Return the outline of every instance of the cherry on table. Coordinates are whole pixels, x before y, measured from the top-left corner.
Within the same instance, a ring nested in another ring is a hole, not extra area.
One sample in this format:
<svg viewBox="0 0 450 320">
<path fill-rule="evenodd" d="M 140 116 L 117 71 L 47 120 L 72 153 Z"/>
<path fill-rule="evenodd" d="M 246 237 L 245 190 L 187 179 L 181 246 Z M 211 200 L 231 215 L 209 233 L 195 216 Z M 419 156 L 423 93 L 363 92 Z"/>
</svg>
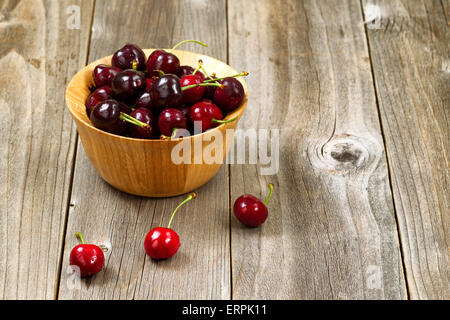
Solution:
<svg viewBox="0 0 450 320">
<path fill-rule="evenodd" d="M 186 129 L 188 123 L 187 119 L 183 113 L 183 112 L 177 109 L 173 108 L 169 108 L 162 110 L 159 116 L 158 121 L 158 127 L 161 134 L 165 136 L 172 136 L 174 129 Z"/>
<path fill-rule="evenodd" d="M 255 227 L 260 225 L 264 223 L 268 216 L 268 210 L 266 206 L 271 197 L 273 190 L 273 184 L 269 184 L 270 193 L 268 197 L 264 203 L 256 197 L 248 194 L 245 194 L 236 199 L 233 207 L 236 218 L 241 222 L 246 225 L 251 227 Z"/>
<path fill-rule="evenodd" d="M 122 71 L 123 70 L 117 67 L 111 66 L 109 66 L 104 64 L 100 64 L 95 67 L 93 71 L 93 79 L 95 84 L 97 88 L 100 87 L 106 86 L 106 85 L 110 86 L 113 78 L 116 75 Z"/>
<path fill-rule="evenodd" d="M 79 271 L 81 277 L 85 277 L 93 275 L 99 273 L 103 268 L 105 259 L 104 254 L 101 248 L 96 245 L 92 244 L 86 244 L 80 232 L 75 235 L 83 242 L 73 248 L 70 254 L 70 265 L 78 268 L 73 270 Z"/>
<path fill-rule="evenodd" d="M 174 217 L 179 208 L 188 202 L 196 197 L 196 193 L 192 193 L 182 202 L 176 207 L 172 214 L 167 228 L 162 227 L 158 227 L 154 228 L 146 235 L 144 243 L 144 248 L 147 254 L 153 259 L 157 260 L 166 259 L 172 257 L 178 250 L 180 246 L 180 239 L 178 235 L 175 231 L 170 228 Z"/>
<path fill-rule="evenodd" d="M 141 48 L 136 45 L 132 44 L 126 44 L 125 46 L 115 52 L 113 56 L 111 61 L 113 66 L 119 68 L 123 70 L 136 68 L 136 69 L 141 71 L 145 71 L 146 67 L 146 58 L 145 54 Z"/>
<path fill-rule="evenodd" d="M 201 133 L 220 124 L 224 123 L 228 123 L 236 120 L 236 117 L 232 119 L 228 120 L 222 120 L 223 116 L 222 112 L 219 107 L 209 100 L 203 100 L 195 104 L 190 107 L 189 114 L 190 119 L 196 129 L 198 128 L 196 124 L 201 123 Z"/>
<path fill-rule="evenodd" d="M 146 65 L 146 69 L 149 75 L 157 75 L 160 70 L 166 74 L 176 74 L 180 66 L 180 62 L 178 58 L 171 52 L 175 49 L 182 44 L 189 42 L 194 42 L 204 46 L 207 46 L 199 41 L 191 40 L 186 40 L 177 44 L 168 52 L 162 49 L 153 51 L 150 55 L 147 61 Z"/>
<path fill-rule="evenodd" d="M 147 83 L 145 76 L 142 72 L 131 69 L 122 71 L 113 78 L 111 87 L 115 97 L 120 100 L 129 101 L 134 99 L 142 92 L 146 89 Z"/>
<path fill-rule="evenodd" d="M 134 125 L 129 127 L 129 133 L 131 137 L 144 139 L 148 139 L 152 138 L 156 136 L 156 118 L 150 110 L 146 108 L 140 107 L 131 112 L 130 116 L 137 120 L 149 125 L 151 128 L 150 130 Z"/>
<path fill-rule="evenodd" d="M 106 100 L 114 98 L 113 97 L 113 93 L 112 89 L 108 86 L 104 86 L 99 88 L 98 88 L 93 92 L 89 95 L 85 102 L 86 110 L 88 117 L 90 117 L 90 115 L 95 106 L 99 103 Z"/>
</svg>

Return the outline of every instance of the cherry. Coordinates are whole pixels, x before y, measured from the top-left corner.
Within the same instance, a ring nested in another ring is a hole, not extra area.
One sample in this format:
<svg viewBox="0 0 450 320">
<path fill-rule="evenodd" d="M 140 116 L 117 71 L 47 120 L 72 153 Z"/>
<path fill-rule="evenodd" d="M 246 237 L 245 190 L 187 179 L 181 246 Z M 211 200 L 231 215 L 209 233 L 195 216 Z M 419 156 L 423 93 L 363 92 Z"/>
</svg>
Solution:
<svg viewBox="0 0 450 320">
<path fill-rule="evenodd" d="M 76 233 L 76 235 L 81 241 L 81 243 L 73 248 L 70 254 L 70 265 L 79 268 L 81 278 L 93 275 L 99 273 L 103 268 L 105 259 L 104 254 L 101 248 L 96 245 L 90 244 L 86 244 L 80 232 Z"/>
<path fill-rule="evenodd" d="M 146 108 L 150 110 L 155 109 L 154 106 L 153 101 L 149 92 L 143 92 L 137 99 L 134 104 L 135 107 L 138 108 Z"/>
<path fill-rule="evenodd" d="M 156 107 L 164 107 L 175 106 L 179 104 L 183 96 L 180 84 L 180 79 L 176 75 L 170 74 L 162 76 L 154 81 L 151 90 L 151 97 Z"/>
<path fill-rule="evenodd" d="M 224 88 L 216 88 L 213 99 L 216 104 L 223 110 L 228 112 L 233 110 L 240 106 L 245 96 L 244 88 L 240 82 L 236 78 L 228 77 L 220 81 L 220 83 L 224 84 Z"/>
<path fill-rule="evenodd" d="M 93 109 L 90 117 L 91 121 L 95 127 L 110 133 L 119 134 L 123 133 L 127 129 L 128 123 L 139 126 L 147 130 L 151 131 L 152 127 L 147 124 L 135 119 L 126 113 L 129 111 L 128 106 L 115 100 L 110 100 L 106 100 L 101 102 Z"/>
<path fill-rule="evenodd" d="M 176 74 L 179 78 L 183 78 L 183 77 L 188 75 L 192 75 L 196 69 L 192 68 L 194 67 L 189 66 L 185 65 L 187 66 L 180 66 Z M 202 81 L 206 78 L 205 77 L 200 71 L 198 71 L 194 74 L 199 77 L 200 77 Z"/>
<path fill-rule="evenodd" d="M 130 101 L 137 98 L 138 94 L 145 90 L 147 83 L 145 76 L 142 72 L 131 69 L 122 71 L 113 78 L 111 87 L 114 94 L 117 99 L 122 100 Z"/>
<path fill-rule="evenodd" d="M 117 67 L 111 66 L 109 66 L 104 64 L 100 64 L 95 67 L 93 73 L 93 77 L 96 87 L 101 87 L 106 85 L 110 86 L 113 78 L 116 75 L 122 71 L 123 70 Z"/>
<path fill-rule="evenodd" d="M 205 87 L 199 86 L 183 91 L 183 97 L 182 99 L 184 103 L 193 103 L 198 101 L 201 100 L 205 92 Z M 194 75 L 190 74 L 192 75 L 187 75 L 183 77 L 180 81 L 181 87 L 184 87 L 189 86 L 195 84 L 201 84 L 203 80 L 196 74 Z"/>
<path fill-rule="evenodd" d="M 196 122 L 200 122 L 201 126 L 201 131 L 203 132 L 209 129 L 214 127 L 218 124 L 231 122 L 237 119 L 235 118 L 228 120 L 222 120 L 223 116 L 222 112 L 219 107 L 209 100 L 203 100 L 193 105 L 192 105 L 189 111 L 189 115 L 191 122 L 195 124 Z"/>
<path fill-rule="evenodd" d="M 181 45 L 187 42 L 194 42 L 204 46 L 207 45 L 194 40 L 186 40 L 177 44 L 168 52 L 164 50 L 156 50 L 152 52 L 147 61 L 146 65 L 146 69 L 149 75 L 158 75 L 158 71 L 162 71 L 166 74 L 176 74 L 180 66 L 180 62 L 178 58 L 171 52 Z"/>
<path fill-rule="evenodd" d="M 155 80 L 151 78 L 147 78 L 146 81 L 146 87 L 145 91 L 148 92 L 150 92 L 152 85 L 154 81 Z"/>
<path fill-rule="evenodd" d="M 207 86 L 206 88 L 205 86 L 204 98 L 212 100 L 214 96 L 216 88 L 217 87 L 211 86 Z M 214 75 L 209 78 L 214 80 L 218 78 L 216 77 Z"/>
<path fill-rule="evenodd" d="M 143 123 L 150 125 L 151 130 L 134 125 L 129 127 L 129 132 L 130 136 L 136 138 L 149 139 L 155 137 L 156 119 L 152 112 L 145 108 L 141 107 L 136 109 L 130 113 L 130 116 Z"/>
<path fill-rule="evenodd" d="M 126 44 L 126 45 L 114 53 L 111 61 L 113 66 L 119 68 L 123 70 L 130 69 L 134 69 L 134 66 L 138 70 L 144 71 L 146 68 L 146 58 L 145 54 L 142 49 L 137 46 L 133 44 Z"/>
<path fill-rule="evenodd" d="M 189 120 L 189 114 L 190 106 L 185 104 L 178 106 L 175 108 L 179 110 L 183 113 L 187 120 L 188 118 Z"/>
<path fill-rule="evenodd" d="M 99 103 L 105 100 L 111 99 L 113 98 L 113 94 L 112 89 L 108 86 L 104 86 L 97 89 L 89 95 L 85 102 L 86 110 L 88 117 L 90 117 L 90 115 L 95 106 Z"/>
<path fill-rule="evenodd" d="M 151 258 L 156 260 L 165 259 L 172 257 L 178 250 L 180 246 L 180 240 L 178 234 L 174 230 L 170 229 L 173 219 L 178 209 L 186 203 L 195 198 L 196 198 L 196 193 L 192 193 L 182 202 L 177 206 L 173 212 L 171 217 L 167 228 L 159 227 L 154 228 L 146 235 L 144 243 L 144 247 L 146 252 Z"/>
<path fill-rule="evenodd" d="M 268 197 L 264 203 L 259 199 L 249 194 L 245 194 L 236 199 L 233 207 L 235 215 L 239 221 L 246 225 L 251 227 L 255 227 L 260 225 L 265 222 L 268 216 L 268 210 L 266 206 L 271 197 L 273 190 L 273 184 L 269 184 L 270 193 Z"/>
<path fill-rule="evenodd" d="M 183 113 L 183 112 L 177 109 L 173 108 L 167 108 L 162 111 L 159 116 L 158 121 L 158 127 L 161 134 L 167 136 L 171 136 L 175 128 L 182 129 L 187 129 L 187 119 Z"/>
</svg>

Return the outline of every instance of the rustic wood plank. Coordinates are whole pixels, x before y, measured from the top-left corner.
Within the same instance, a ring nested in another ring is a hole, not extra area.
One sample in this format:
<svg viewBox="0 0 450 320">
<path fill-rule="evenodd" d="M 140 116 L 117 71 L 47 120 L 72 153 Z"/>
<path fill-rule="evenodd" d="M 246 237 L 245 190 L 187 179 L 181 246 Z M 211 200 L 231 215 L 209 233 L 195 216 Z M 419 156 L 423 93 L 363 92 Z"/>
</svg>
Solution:
<svg viewBox="0 0 450 320">
<path fill-rule="evenodd" d="M 69 114 L 64 107 L 64 90 L 69 79 L 86 61 L 90 19 L 93 5 L 92 1 L 39 1 L 35 0 L 9 1 L 0 1 L 0 65 L 2 72 L 0 79 L 0 136 L 0 151 L 2 155 L 0 162 L 0 230 L 3 240 L 0 244 L 0 299 L 55 299 L 62 245 L 75 142 L 75 129 Z M 80 28 L 70 29 L 74 22 L 67 23 L 71 5 L 80 9 Z"/>
<path fill-rule="evenodd" d="M 275 192 L 269 205 L 270 215 L 263 227 L 252 229 L 244 228 L 236 219 L 232 218 L 232 268 L 233 298 L 314 299 L 403 299 L 407 297 L 386 162 L 378 115 L 360 4 L 356 1 L 290 1 L 282 2 L 229 0 L 229 13 L 230 39 L 229 56 L 231 65 L 248 70 L 249 100 L 247 109 L 241 124 L 244 129 L 257 128 L 280 129 L 280 167 L 277 175 L 269 176 L 258 175 L 261 165 L 231 166 L 231 197 L 233 201 L 243 192 L 266 197 L 268 181 L 275 183 Z"/>
<path fill-rule="evenodd" d="M 119 192 L 103 182 L 93 170 L 80 144 L 76 165 L 72 198 L 72 206 L 69 216 L 59 299 L 83 298 L 116 299 L 226 299 L 230 297 L 229 207 L 228 176 L 225 165 L 213 180 L 198 190 L 198 198 L 188 204 L 178 213 L 173 226 L 182 239 L 180 251 L 171 259 L 155 263 L 144 254 L 143 241 L 146 234 L 152 227 L 167 224 L 171 212 L 185 196 L 163 199 L 151 199 L 135 197 Z M 225 61 L 227 49 L 225 1 L 116 1 L 96 1 L 90 56 L 90 61 L 111 54 L 128 41 L 146 48 L 169 47 L 180 40 L 194 38 L 208 43 L 209 47 L 187 46 L 182 49 L 199 51 Z M 77 242 L 74 235 L 75 231 L 82 231 L 88 241 L 103 244 L 107 249 L 105 271 L 91 279 L 82 281 L 78 290 L 73 277 L 67 270 L 70 250 Z M 129 14 L 136 9 L 142 14 L 137 15 Z"/>
<path fill-rule="evenodd" d="M 449 83 L 450 77 L 450 33 L 439 1 L 412 0 L 399 2 L 396 7 L 389 1 L 381 1 L 377 3 L 382 9 L 383 15 L 378 28 L 368 29 L 368 35 L 383 129 L 385 137 L 394 197 L 406 270 L 406 277 L 412 299 L 450 299 L 450 287 L 449 250 L 450 244 L 449 189 L 449 172 L 448 168 L 450 99 Z"/>
<path fill-rule="evenodd" d="M 442 5 L 446 16 L 447 25 L 449 25 L 450 27 L 450 0 L 440 0 L 442 1 Z"/>
</svg>

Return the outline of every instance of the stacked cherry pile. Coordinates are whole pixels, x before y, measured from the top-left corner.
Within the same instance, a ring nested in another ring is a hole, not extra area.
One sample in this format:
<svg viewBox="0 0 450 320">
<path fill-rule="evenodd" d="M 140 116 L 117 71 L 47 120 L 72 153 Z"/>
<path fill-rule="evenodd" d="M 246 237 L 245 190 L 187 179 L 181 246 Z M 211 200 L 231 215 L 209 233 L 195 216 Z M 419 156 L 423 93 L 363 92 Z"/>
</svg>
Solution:
<svg viewBox="0 0 450 320">
<path fill-rule="evenodd" d="M 91 92 L 85 103 L 87 114 L 95 127 L 113 134 L 145 139 L 171 139 L 191 135 L 195 124 L 196 130 L 203 132 L 216 126 L 221 123 L 231 122 L 236 119 L 223 120 L 229 112 L 233 111 L 241 105 L 245 95 L 243 86 L 235 77 L 246 76 L 248 72 L 221 78 L 217 78 L 214 73 L 208 74 L 201 60 L 196 68 L 185 65 L 180 65 L 180 60 L 172 51 L 182 44 L 188 42 L 194 42 L 206 47 L 203 43 L 193 40 L 185 40 L 176 45 L 170 51 L 160 50 L 153 51 L 147 59 L 142 49 L 133 44 L 128 44 L 114 53 L 111 66 L 101 64 L 95 67 L 93 74 L 94 85 L 90 86 Z"/>
</svg>

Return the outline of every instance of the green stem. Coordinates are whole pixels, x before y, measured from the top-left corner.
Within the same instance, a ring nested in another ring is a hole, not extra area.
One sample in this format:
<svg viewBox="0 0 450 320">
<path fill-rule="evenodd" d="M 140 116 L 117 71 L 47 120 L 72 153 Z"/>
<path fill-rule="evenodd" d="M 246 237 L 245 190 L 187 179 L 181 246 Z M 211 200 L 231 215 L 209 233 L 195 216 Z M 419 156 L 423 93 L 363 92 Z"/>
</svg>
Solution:
<svg viewBox="0 0 450 320">
<path fill-rule="evenodd" d="M 195 198 L 196 198 L 197 194 L 195 193 L 196 192 L 192 193 L 182 202 L 177 206 L 173 212 L 167 228 L 169 228 L 170 229 L 173 219 L 175 215 L 179 208 L 185 204 L 186 203 Z"/>
<path fill-rule="evenodd" d="M 211 121 L 215 123 L 220 123 L 220 124 L 233 122 L 234 121 L 238 118 L 236 117 L 233 118 L 228 120 L 218 120 L 213 118 Z"/>
<path fill-rule="evenodd" d="M 170 52 L 174 51 L 176 48 L 185 43 L 189 43 L 190 42 L 196 43 L 205 47 L 207 47 L 207 45 L 206 44 L 196 40 L 185 40 L 183 41 L 182 41 L 178 43 L 171 49 L 168 51 Z"/>
<path fill-rule="evenodd" d="M 138 64 L 136 60 L 133 60 L 132 64 L 132 68 L 133 70 L 137 70 Z"/>
<path fill-rule="evenodd" d="M 202 60 L 199 60 L 198 63 L 198 67 L 193 71 L 192 75 L 195 75 L 199 70 L 202 66 L 203 63 Z"/>
<path fill-rule="evenodd" d="M 269 187 L 270 191 L 268 197 L 264 203 L 264 205 L 267 205 L 270 199 L 273 192 L 273 184 L 271 183 L 270 182 Z"/>
<path fill-rule="evenodd" d="M 244 71 L 242 73 L 230 76 L 221 77 L 221 78 L 206 80 L 202 82 L 205 83 L 209 83 L 214 82 L 220 80 L 222 80 L 226 78 L 231 78 L 229 77 L 233 78 L 237 77 L 246 76 L 248 75 L 248 72 Z"/>
<path fill-rule="evenodd" d="M 76 237 L 80 239 L 82 244 L 86 244 L 85 243 L 84 239 L 81 233 L 79 232 L 77 232 L 76 235 Z"/>
<path fill-rule="evenodd" d="M 181 87 L 182 92 L 183 91 L 200 86 L 210 86 L 223 87 L 223 84 L 215 83 L 208 83 L 202 82 L 204 83 L 195 84 L 187 86 Z"/>
<path fill-rule="evenodd" d="M 125 113 L 121 112 L 120 115 L 120 119 L 122 120 L 138 126 L 149 131 L 153 130 L 152 129 L 152 127 L 148 124 L 142 122 L 136 119 Z"/>
</svg>

